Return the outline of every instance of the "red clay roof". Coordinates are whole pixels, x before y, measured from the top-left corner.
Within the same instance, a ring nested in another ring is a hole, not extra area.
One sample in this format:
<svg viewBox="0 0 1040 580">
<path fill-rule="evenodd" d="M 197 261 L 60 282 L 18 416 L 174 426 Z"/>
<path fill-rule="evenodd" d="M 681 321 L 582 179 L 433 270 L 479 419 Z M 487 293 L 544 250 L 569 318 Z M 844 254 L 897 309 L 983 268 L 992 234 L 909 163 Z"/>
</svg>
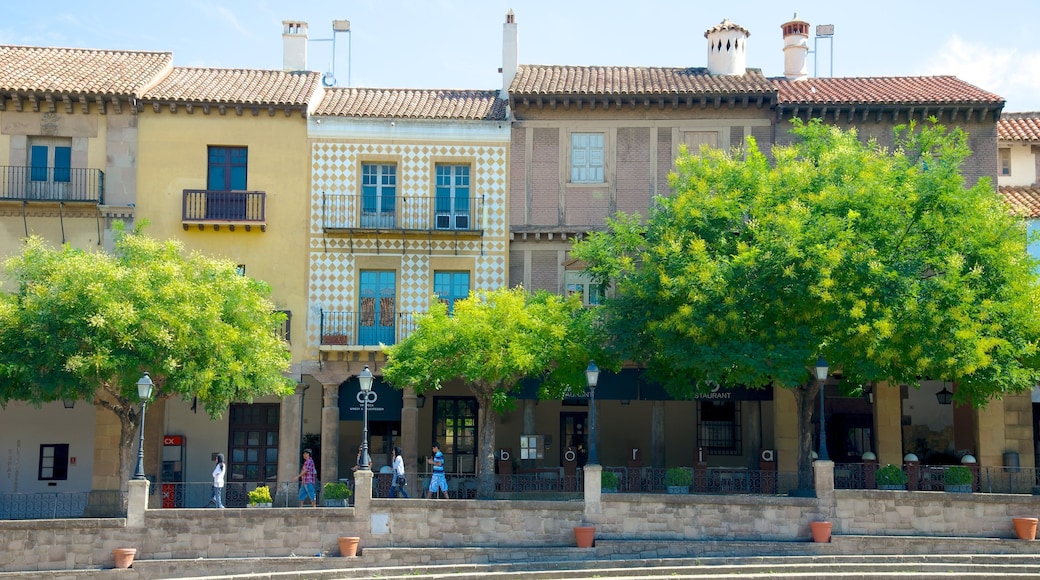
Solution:
<svg viewBox="0 0 1040 580">
<path fill-rule="evenodd" d="M 1036 142 L 1040 141 L 1040 112 L 1026 112 L 1022 113 L 1003 113 L 998 123 L 998 141 Z"/>
<path fill-rule="evenodd" d="M 757 69 L 748 69 L 745 75 L 711 75 L 706 68 L 540 65 L 520 65 L 509 89 L 510 96 L 567 95 L 729 94 L 775 94 L 777 88 Z"/>
<path fill-rule="evenodd" d="M 979 88 L 952 76 L 908 76 L 904 77 L 872 77 L 812 78 L 796 81 L 779 78 L 773 79 L 779 92 L 778 104 L 852 105 L 857 104 L 873 105 L 890 104 L 895 105 L 984 104 L 1001 105 L 1005 102 L 1002 97 Z"/>
<path fill-rule="evenodd" d="M 316 72 L 287 72 L 276 70 L 230 69 L 175 67 L 170 73 L 142 96 L 142 100 L 188 102 L 305 106 L 320 83 L 320 74 Z"/>
<path fill-rule="evenodd" d="M 106 95 L 137 95 L 172 66 L 173 55 L 169 52 L 148 52 L 0 45 L 0 91 L 24 93 L 60 93 Z"/>
<path fill-rule="evenodd" d="M 326 88 L 324 97 L 311 115 L 362 117 L 433 119 L 495 120 L 506 120 L 506 104 L 496 91 L 429 89 Z"/>
<path fill-rule="evenodd" d="M 999 193 L 1015 208 L 1023 213 L 1026 218 L 1040 218 L 1040 186 L 1002 186 L 998 188 Z"/>
</svg>

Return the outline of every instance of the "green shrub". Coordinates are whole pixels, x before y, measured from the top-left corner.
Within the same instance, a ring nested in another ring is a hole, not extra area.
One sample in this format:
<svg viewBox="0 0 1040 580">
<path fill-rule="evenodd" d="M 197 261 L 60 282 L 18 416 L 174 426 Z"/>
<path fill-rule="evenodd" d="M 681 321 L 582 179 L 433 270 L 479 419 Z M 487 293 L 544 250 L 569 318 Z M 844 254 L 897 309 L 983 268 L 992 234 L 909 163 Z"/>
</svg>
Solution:
<svg viewBox="0 0 1040 580">
<path fill-rule="evenodd" d="M 948 467 L 944 472 L 944 483 L 947 485 L 968 485 L 973 483 L 973 476 L 970 469 L 968 467 L 961 465 Z"/>
<path fill-rule="evenodd" d="M 603 470 L 601 473 L 601 489 L 615 489 L 618 487 L 619 479 L 617 474 L 611 471 Z"/>
<path fill-rule="evenodd" d="M 888 464 L 876 471 L 875 476 L 876 485 L 905 485 L 907 482 L 907 476 L 901 467 L 890 464 Z"/>
<path fill-rule="evenodd" d="M 335 500 L 350 499 L 352 492 L 345 482 L 329 482 L 324 484 L 322 498 L 324 499 Z"/>
<path fill-rule="evenodd" d="M 688 468 L 680 467 L 674 467 L 667 470 L 665 480 L 667 486 L 687 487 L 691 485 L 692 481 L 692 474 Z"/>
<path fill-rule="evenodd" d="M 253 505 L 257 504 L 272 503 L 273 501 L 269 488 L 265 485 L 259 485 L 248 493 L 248 502 Z"/>
</svg>

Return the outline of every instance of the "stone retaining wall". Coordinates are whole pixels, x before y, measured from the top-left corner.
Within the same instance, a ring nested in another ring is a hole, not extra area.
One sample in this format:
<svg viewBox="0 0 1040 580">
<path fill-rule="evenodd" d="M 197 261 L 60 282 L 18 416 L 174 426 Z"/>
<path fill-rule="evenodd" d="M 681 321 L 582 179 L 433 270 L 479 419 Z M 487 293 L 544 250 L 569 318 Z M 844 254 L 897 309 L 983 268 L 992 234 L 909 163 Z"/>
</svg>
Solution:
<svg viewBox="0 0 1040 580">
<path fill-rule="evenodd" d="M 879 536 L 935 536 L 1011 538 L 1015 536 L 1010 518 L 1021 516 L 1040 517 L 1040 496 L 999 494 L 851 490 L 837 490 L 834 533 Z"/>
</svg>

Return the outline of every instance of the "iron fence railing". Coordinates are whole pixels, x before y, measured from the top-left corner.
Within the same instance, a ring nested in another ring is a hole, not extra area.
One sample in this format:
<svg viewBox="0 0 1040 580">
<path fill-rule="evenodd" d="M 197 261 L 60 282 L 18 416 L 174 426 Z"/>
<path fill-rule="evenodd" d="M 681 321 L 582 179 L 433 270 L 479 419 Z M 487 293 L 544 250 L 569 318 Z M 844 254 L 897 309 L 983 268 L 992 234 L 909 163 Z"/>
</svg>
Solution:
<svg viewBox="0 0 1040 580">
<path fill-rule="evenodd" d="M 100 490 L 98 491 L 62 493 L 57 492 L 0 494 L 0 520 L 49 519 L 79 518 L 83 517 L 100 518 L 118 518 L 126 516 L 126 494 L 118 490 Z"/>
<path fill-rule="evenodd" d="M 319 339 L 321 345 L 373 346 L 381 344 L 392 345 L 410 335 L 416 328 L 417 313 L 403 312 L 386 315 L 369 313 L 368 315 L 352 311 L 333 311 L 320 309 L 320 320 Z"/>
<path fill-rule="evenodd" d="M 383 197 L 351 194 L 334 194 L 326 193 L 323 197 L 322 221 L 324 229 L 396 229 L 458 231 L 478 231 L 482 229 L 481 219 L 484 214 L 484 196 L 466 197 L 418 196 Z"/>
<path fill-rule="evenodd" d="M 1012 467 L 980 467 L 976 465 L 967 465 L 972 474 L 971 491 L 985 493 L 1029 494 L 1040 493 L 1040 471 L 1034 468 Z M 912 463 L 905 463 L 901 467 L 906 477 L 905 489 L 912 491 L 946 491 L 946 473 L 953 465 L 923 465 Z M 834 465 L 834 480 L 836 489 L 878 489 L 875 474 L 880 467 L 875 463 L 846 463 Z"/>
<path fill-rule="evenodd" d="M 92 202 L 100 204 L 104 204 L 105 175 L 101 169 L 49 167 L 0 166 L 0 199 L 16 201 Z"/>
<path fill-rule="evenodd" d="M 223 191 L 184 189 L 183 193 L 182 206 L 182 222 L 231 222 L 248 224 L 255 223 L 260 224 L 266 221 L 266 191 Z"/>
<path fill-rule="evenodd" d="M 684 468 L 689 476 L 689 485 L 681 486 L 668 486 L 667 469 L 644 467 L 637 468 L 621 467 L 604 467 L 604 471 L 610 471 L 617 476 L 619 493 L 676 493 L 685 487 L 686 493 L 699 494 L 777 495 L 786 495 L 800 489 L 799 481 L 811 481 L 811 478 L 799 478 L 798 472 L 787 472 L 772 470 L 755 470 L 733 467 L 709 467 L 705 469 Z"/>
</svg>

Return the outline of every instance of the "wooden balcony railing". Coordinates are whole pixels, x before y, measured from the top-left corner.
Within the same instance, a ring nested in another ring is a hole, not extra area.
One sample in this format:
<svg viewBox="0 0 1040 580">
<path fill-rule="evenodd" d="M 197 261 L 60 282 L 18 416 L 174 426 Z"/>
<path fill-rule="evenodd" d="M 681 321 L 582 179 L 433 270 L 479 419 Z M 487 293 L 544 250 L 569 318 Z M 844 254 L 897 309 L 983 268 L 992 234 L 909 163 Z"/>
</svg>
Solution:
<svg viewBox="0 0 1040 580">
<path fill-rule="evenodd" d="M 258 225 L 262 230 L 266 230 L 266 193 L 262 191 L 225 191 L 184 189 L 183 194 L 183 205 L 182 222 L 186 229 L 189 224 L 243 224 L 247 226 Z"/>
<path fill-rule="evenodd" d="M 72 202 L 86 202 L 98 204 L 104 204 L 105 175 L 100 169 L 49 167 L 0 166 L 0 200 L 21 201 Z"/>
</svg>

